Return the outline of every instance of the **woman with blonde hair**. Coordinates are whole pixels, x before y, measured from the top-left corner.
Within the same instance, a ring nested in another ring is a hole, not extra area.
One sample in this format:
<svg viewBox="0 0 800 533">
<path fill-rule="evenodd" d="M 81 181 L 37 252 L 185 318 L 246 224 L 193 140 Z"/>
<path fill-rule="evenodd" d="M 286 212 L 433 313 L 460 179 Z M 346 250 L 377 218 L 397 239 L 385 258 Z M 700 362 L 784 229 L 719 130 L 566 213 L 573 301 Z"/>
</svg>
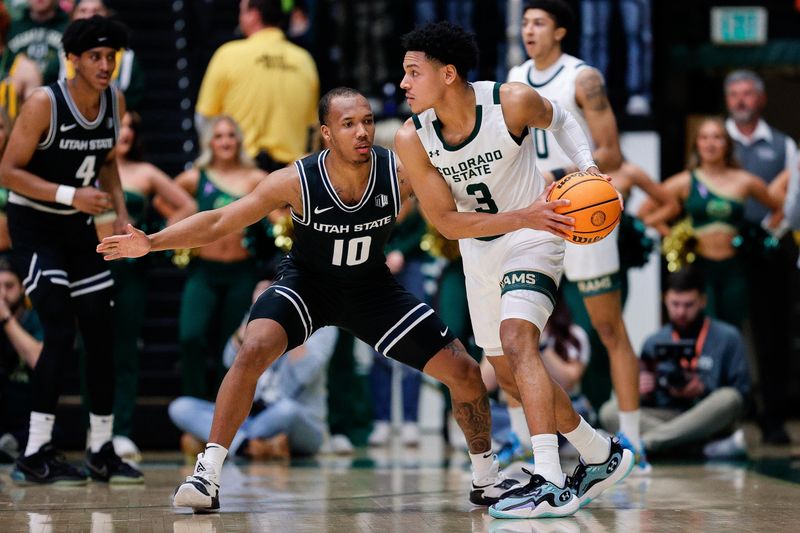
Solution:
<svg viewBox="0 0 800 533">
<path fill-rule="evenodd" d="M 183 394 L 200 398 L 212 397 L 225 372 L 221 357 L 223 344 L 237 328 L 243 314 L 249 307 L 253 288 L 258 281 L 256 263 L 242 233 L 228 235 L 196 251 L 196 256 L 191 260 L 182 299 L 179 324 Z M 200 142 L 201 153 L 191 168 L 177 176 L 176 182 L 195 198 L 199 212 L 214 209 L 229 204 L 252 191 L 266 174 L 255 167 L 253 160 L 244 152 L 242 131 L 232 117 L 221 115 L 210 120 L 202 134 Z M 214 355 L 215 381 L 210 389 L 206 382 L 206 372 L 212 324 L 219 326 L 214 338 L 220 341 L 210 349 Z"/>
<path fill-rule="evenodd" d="M 780 202 L 759 178 L 741 169 L 735 159 L 733 142 L 720 118 L 712 117 L 702 121 L 698 126 L 693 140 L 687 169 L 665 180 L 664 186 L 681 204 L 688 218 L 692 236 L 688 243 L 697 263 L 706 276 L 708 304 L 707 309 L 710 315 L 740 327 L 746 315 L 747 282 L 743 263 L 738 250 L 742 242 L 741 232 L 744 226 L 744 202 L 751 197 L 773 211 L 767 222 L 770 227 L 776 227 L 782 215 Z"/>
</svg>

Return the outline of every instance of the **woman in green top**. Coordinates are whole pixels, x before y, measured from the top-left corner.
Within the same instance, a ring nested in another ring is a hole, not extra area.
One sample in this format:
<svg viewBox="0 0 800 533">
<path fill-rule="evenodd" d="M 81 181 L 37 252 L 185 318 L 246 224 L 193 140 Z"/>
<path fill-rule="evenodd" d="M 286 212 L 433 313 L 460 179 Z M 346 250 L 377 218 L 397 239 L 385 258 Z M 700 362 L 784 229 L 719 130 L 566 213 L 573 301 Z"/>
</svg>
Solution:
<svg viewBox="0 0 800 533">
<path fill-rule="evenodd" d="M 753 198 L 768 207 L 773 213 L 768 222 L 770 227 L 776 227 L 782 215 L 780 202 L 768 189 L 763 180 L 739 168 L 733 154 L 733 142 L 720 118 L 708 118 L 699 124 L 692 146 L 688 169 L 671 177 L 664 182 L 665 188 L 679 200 L 690 220 L 696 242 L 696 262 L 704 271 L 706 278 L 709 314 L 739 327 L 746 315 L 746 275 L 737 249 L 738 237 L 744 222 L 744 201 Z"/>
<path fill-rule="evenodd" d="M 147 262 L 140 259 L 114 262 L 108 265 L 115 280 L 114 291 L 115 334 L 113 350 L 115 361 L 114 448 L 120 456 L 137 459 L 138 449 L 130 439 L 138 386 L 139 354 L 139 342 L 146 309 L 147 285 Z M 151 203 L 156 206 L 169 206 L 169 209 L 157 209 L 170 225 L 196 212 L 196 205 L 190 195 L 180 187 L 167 175 L 155 166 L 144 161 L 143 144 L 139 134 L 141 119 L 136 112 L 128 112 L 122 117 L 116 149 L 117 166 L 131 223 L 139 227 L 148 222 Z M 112 234 L 113 215 L 104 223 L 102 215 L 95 220 L 99 238 Z"/>
<path fill-rule="evenodd" d="M 244 242 L 246 236 L 242 233 L 228 235 L 198 250 L 195 258 L 191 261 L 182 299 L 179 329 L 183 394 L 204 399 L 212 399 L 225 372 L 221 356 L 225 342 L 237 328 L 243 315 L 250 306 L 252 289 L 258 281 L 256 264 Z M 267 174 L 258 169 L 244 151 L 241 130 L 232 117 L 218 116 L 210 121 L 200 139 L 201 152 L 193 167 L 178 176 L 175 181 L 196 199 L 199 212 L 222 207 L 251 192 Z M 214 356 L 216 375 L 211 389 L 206 384 L 206 372 L 211 333 L 213 329 L 218 343 L 210 348 Z"/>
</svg>

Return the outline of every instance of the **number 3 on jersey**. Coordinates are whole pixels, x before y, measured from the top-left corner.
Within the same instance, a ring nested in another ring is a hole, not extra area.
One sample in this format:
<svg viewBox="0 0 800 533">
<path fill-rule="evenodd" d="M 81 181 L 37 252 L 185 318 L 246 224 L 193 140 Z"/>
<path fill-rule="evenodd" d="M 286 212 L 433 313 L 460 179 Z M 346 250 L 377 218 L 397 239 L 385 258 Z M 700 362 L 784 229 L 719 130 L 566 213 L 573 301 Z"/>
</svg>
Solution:
<svg viewBox="0 0 800 533">
<path fill-rule="evenodd" d="M 478 203 L 486 205 L 483 207 L 477 207 L 474 211 L 489 213 L 498 213 L 499 209 L 491 196 L 491 193 L 488 187 L 485 183 L 474 183 L 466 186 L 466 192 L 470 195 L 475 196 Z"/>
<path fill-rule="evenodd" d="M 365 236 L 346 240 L 338 239 L 334 241 L 334 246 L 332 264 L 338 266 L 342 266 L 342 261 L 344 253 L 345 243 L 347 248 L 346 263 L 347 266 L 355 266 L 366 262 L 369 257 L 369 253 L 371 244 L 372 236 Z"/>
<path fill-rule="evenodd" d="M 82 180 L 82 186 L 85 187 L 90 184 L 95 175 L 95 169 L 96 155 L 87 155 L 78 169 L 75 175 L 76 179 Z"/>
</svg>

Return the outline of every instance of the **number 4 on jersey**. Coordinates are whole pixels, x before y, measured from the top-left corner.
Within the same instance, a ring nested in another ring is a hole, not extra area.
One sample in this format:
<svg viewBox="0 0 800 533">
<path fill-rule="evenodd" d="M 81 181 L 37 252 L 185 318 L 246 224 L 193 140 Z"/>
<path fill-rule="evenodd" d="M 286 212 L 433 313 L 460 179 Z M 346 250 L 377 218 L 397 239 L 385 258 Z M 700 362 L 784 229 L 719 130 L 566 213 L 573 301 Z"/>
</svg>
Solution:
<svg viewBox="0 0 800 533">
<path fill-rule="evenodd" d="M 75 177 L 77 179 L 82 180 L 82 186 L 89 186 L 95 175 L 95 171 L 96 155 L 87 155 L 76 172 Z"/>
</svg>

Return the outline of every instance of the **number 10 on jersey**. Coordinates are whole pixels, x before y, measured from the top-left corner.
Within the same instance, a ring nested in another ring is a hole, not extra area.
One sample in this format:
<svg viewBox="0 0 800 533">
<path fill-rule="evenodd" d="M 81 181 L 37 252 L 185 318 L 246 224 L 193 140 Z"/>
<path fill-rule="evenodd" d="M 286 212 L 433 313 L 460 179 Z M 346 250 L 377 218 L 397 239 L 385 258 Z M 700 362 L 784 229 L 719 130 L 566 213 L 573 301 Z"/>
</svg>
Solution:
<svg viewBox="0 0 800 533">
<path fill-rule="evenodd" d="M 369 253 L 372 239 L 370 235 L 347 240 L 337 239 L 334 242 L 332 264 L 336 266 L 342 266 L 342 262 L 345 248 L 347 249 L 345 261 L 347 266 L 355 266 L 364 263 L 369 257 Z"/>
</svg>

